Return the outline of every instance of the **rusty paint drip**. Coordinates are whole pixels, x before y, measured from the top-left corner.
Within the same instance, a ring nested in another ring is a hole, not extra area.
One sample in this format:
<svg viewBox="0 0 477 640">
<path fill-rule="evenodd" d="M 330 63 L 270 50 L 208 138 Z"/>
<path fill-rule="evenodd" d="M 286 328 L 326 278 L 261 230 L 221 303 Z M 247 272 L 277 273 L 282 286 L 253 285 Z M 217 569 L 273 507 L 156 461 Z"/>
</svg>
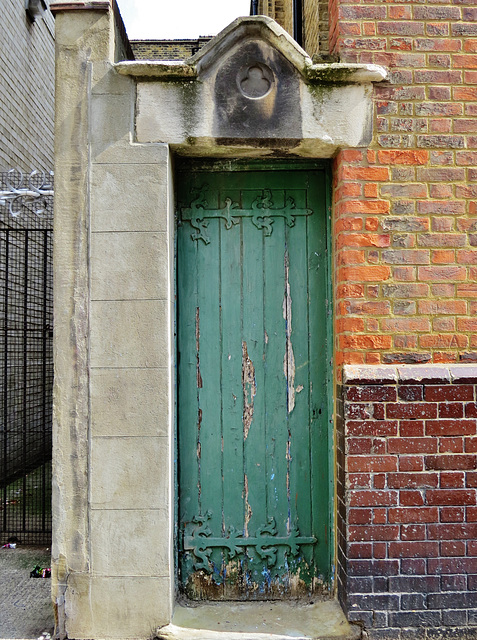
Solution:
<svg viewBox="0 0 477 640">
<path fill-rule="evenodd" d="M 200 311 L 198 306 L 196 309 L 196 329 L 195 333 L 196 339 L 196 360 L 197 382 L 197 388 L 199 389 L 203 387 L 200 369 Z"/>
<path fill-rule="evenodd" d="M 244 441 L 247 439 L 250 427 L 253 419 L 254 405 L 254 398 L 256 394 L 255 368 L 248 354 L 247 345 L 246 341 L 242 341 L 242 373 L 243 403 L 243 421 Z"/>
<path fill-rule="evenodd" d="M 285 291 L 283 305 L 283 316 L 286 322 L 286 349 L 284 357 L 284 372 L 287 382 L 287 405 L 288 413 L 292 412 L 295 406 L 295 362 L 291 338 L 292 330 L 292 301 L 290 292 L 289 271 L 289 261 L 288 252 L 285 252 L 284 264 L 285 270 Z"/>
<path fill-rule="evenodd" d="M 287 500 L 289 506 L 290 504 L 290 464 L 292 459 L 291 452 L 291 435 L 290 430 L 288 434 L 288 439 L 286 447 L 286 453 L 287 467 L 286 480 Z M 291 516 L 290 505 L 288 508 L 287 527 L 287 532 L 289 536 L 291 527 Z"/>
<path fill-rule="evenodd" d="M 249 492 L 248 483 L 248 478 L 247 474 L 244 474 L 244 478 L 245 500 L 245 506 L 244 529 L 244 536 L 249 537 L 248 526 L 253 513 L 250 505 L 248 501 Z"/>
<path fill-rule="evenodd" d="M 199 501 L 201 497 L 201 479 L 200 481 L 201 473 L 201 434 L 202 418 L 203 414 L 202 409 L 199 408 L 198 411 L 197 434 L 197 449 L 198 471 L 198 481 L 197 485 L 198 493 Z"/>
</svg>

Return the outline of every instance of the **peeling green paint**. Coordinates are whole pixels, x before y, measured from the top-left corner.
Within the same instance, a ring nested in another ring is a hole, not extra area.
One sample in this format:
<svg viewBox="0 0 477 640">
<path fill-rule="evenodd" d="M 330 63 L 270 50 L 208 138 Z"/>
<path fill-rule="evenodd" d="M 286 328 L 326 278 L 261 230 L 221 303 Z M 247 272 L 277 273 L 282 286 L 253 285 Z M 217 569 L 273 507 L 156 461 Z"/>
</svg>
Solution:
<svg viewBox="0 0 477 640">
<path fill-rule="evenodd" d="M 320 170 L 286 171 L 287 165 L 270 165 L 274 170 L 216 173 L 192 169 L 197 163 L 178 170 L 178 318 L 179 382 L 178 395 L 180 575 L 183 592 L 194 599 L 258 599 L 300 597 L 331 590 L 331 513 L 329 456 L 331 444 L 327 411 L 329 388 L 327 351 L 326 268 L 316 270 L 316 255 L 326 256 L 326 174 Z M 256 202 L 261 203 L 262 225 L 253 224 Z M 200 222 L 209 242 L 193 236 Z M 217 166 L 232 168 L 233 163 L 221 162 Z M 236 204 L 228 216 L 227 202 Z M 200 362 L 200 385 L 196 366 Z"/>
</svg>

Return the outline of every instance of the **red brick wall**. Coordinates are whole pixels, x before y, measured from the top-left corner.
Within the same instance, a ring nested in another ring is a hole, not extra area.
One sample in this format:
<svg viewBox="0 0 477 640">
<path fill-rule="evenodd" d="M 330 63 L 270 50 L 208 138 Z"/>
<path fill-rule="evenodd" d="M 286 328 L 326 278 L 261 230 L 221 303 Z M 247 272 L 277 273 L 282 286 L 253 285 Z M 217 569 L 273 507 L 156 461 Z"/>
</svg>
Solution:
<svg viewBox="0 0 477 640">
<path fill-rule="evenodd" d="M 477 638 L 477 476 L 476 465 L 477 443 L 477 368 L 467 365 L 405 366 L 399 367 L 347 366 L 341 397 L 338 403 L 338 582 L 339 594 L 351 620 L 360 621 L 366 628 L 370 638 Z"/>
<path fill-rule="evenodd" d="M 374 86 L 373 140 L 368 149 L 343 150 L 334 161 L 334 219 L 337 365 L 477 361 L 477 118 L 477 9 L 472 0 L 385 2 L 330 0 L 330 47 L 344 62 L 377 63 L 389 68 L 389 80 Z"/>
</svg>

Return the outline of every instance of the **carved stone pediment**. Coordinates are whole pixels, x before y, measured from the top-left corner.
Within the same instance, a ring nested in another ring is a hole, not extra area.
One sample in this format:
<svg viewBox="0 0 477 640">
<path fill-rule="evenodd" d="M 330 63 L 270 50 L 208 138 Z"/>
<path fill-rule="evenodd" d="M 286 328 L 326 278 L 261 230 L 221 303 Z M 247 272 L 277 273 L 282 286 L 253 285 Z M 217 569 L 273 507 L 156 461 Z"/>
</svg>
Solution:
<svg viewBox="0 0 477 640">
<path fill-rule="evenodd" d="M 331 157 L 339 147 L 365 146 L 371 139 L 372 82 L 385 79 L 386 71 L 375 65 L 315 64 L 302 48 L 272 19 L 260 16 L 237 19 L 208 43 L 194 56 L 183 62 L 120 62 L 115 67 L 120 74 L 133 76 L 137 83 L 136 133 L 138 142 L 168 142 L 179 154 L 223 156 L 238 154 L 256 156 L 280 153 L 312 157 Z"/>
</svg>

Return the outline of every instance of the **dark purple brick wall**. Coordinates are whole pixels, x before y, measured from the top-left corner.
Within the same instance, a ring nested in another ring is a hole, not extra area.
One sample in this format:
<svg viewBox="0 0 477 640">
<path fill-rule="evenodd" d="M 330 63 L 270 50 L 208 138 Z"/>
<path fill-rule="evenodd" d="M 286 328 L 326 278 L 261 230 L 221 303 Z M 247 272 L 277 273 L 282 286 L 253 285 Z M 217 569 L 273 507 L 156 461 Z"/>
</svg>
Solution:
<svg viewBox="0 0 477 640">
<path fill-rule="evenodd" d="M 345 366 L 343 386 L 339 387 L 337 408 L 338 420 L 337 450 L 338 454 L 338 584 L 339 596 L 350 620 L 361 623 L 370 639 L 477 638 L 477 367 L 470 365 Z"/>
</svg>

